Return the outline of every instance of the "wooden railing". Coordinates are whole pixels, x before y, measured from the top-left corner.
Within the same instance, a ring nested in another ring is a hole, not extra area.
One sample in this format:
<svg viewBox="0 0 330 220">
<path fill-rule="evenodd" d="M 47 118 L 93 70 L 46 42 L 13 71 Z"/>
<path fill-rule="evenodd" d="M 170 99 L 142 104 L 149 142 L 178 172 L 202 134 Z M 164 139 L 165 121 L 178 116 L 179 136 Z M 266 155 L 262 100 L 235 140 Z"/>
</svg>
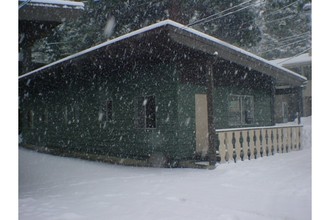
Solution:
<svg viewBox="0 0 330 220">
<path fill-rule="evenodd" d="M 302 125 L 290 125 L 288 126 L 257 127 L 249 128 L 221 129 L 216 130 L 219 142 L 219 151 L 220 163 L 224 163 L 232 160 L 235 162 L 238 160 L 256 159 L 260 157 L 272 155 L 276 153 L 284 153 L 301 149 L 301 131 Z"/>
</svg>

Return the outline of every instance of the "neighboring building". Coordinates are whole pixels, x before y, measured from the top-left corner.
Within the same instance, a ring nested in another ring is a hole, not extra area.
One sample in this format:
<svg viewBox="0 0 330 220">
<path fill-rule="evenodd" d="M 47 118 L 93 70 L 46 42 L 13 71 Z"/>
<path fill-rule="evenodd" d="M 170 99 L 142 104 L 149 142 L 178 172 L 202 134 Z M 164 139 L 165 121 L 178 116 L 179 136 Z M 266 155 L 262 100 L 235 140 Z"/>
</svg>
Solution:
<svg viewBox="0 0 330 220">
<path fill-rule="evenodd" d="M 19 70 L 19 75 L 21 75 L 39 67 L 45 64 L 35 62 L 32 58 L 32 48 L 35 42 L 51 34 L 52 34 L 53 29 L 66 20 L 76 19 L 81 15 L 84 9 L 84 4 L 80 2 L 67 1 L 63 0 L 19 0 Z"/>
<path fill-rule="evenodd" d="M 305 53 L 298 56 L 273 60 L 270 62 L 279 65 L 295 72 L 307 78 L 307 82 L 304 84 L 302 106 L 303 104 L 303 109 L 302 116 L 306 117 L 311 116 L 312 112 L 312 81 L 311 62 L 312 58 L 310 53 Z M 277 89 L 275 102 L 276 110 L 276 122 L 285 122 L 294 120 L 298 111 L 296 105 L 297 101 L 295 96 L 291 94 L 292 87 L 285 85 L 287 86 L 278 86 Z"/>
<path fill-rule="evenodd" d="M 91 152 L 102 155 L 113 155 L 118 157 L 144 159 L 156 154 L 161 154 L 170 159 L 190 159 L 198 155 L 205 156 L 208 149 L 208 114 L 210 103 L 207 102 L 209 83 L 214 82 L 213 101 L 213 112 L 215 129 L 270 126 L 275 125 L 274 116 L 275 86 L 280 85 L 287 85 L 293 88 L 299 88 L 307 79 L 289 70 L 273 65 L 268 61 L 215 38 L 170 20 L 166 20 L 108 41 L 55 62 L 23 75 L 19 77 L 19 95 L 20 129 L 23 146 L 33 145 L 69 151 Z M 213 72 L 213 80 L 209 79 Z"/>
</svg>

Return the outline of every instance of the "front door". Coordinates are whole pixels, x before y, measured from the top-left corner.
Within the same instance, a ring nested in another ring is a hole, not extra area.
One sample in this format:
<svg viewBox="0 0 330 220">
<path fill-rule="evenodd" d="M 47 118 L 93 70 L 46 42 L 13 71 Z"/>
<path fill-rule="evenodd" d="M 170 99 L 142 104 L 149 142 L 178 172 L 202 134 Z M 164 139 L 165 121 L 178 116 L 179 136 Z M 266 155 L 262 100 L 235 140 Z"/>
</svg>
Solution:
<svg viewBox="0 0 330 220">
<path fill-rule="evenodd" d="M 207 98 L 206 94 L 196 94 L 195 97 L 195 108 L 196 128 L 196 151 L 199 155 L 200 153 L 203 158 L 207 153 L 209 144 L 208 137 L 208 123 L 207 102 Z"/>
</svg>

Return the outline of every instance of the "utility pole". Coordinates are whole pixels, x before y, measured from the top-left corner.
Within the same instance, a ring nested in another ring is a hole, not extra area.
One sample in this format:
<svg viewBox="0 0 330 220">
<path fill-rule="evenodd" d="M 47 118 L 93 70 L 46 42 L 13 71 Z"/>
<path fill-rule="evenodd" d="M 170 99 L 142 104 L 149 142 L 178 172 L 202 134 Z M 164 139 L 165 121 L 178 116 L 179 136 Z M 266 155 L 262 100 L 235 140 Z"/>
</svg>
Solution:
<svg viewBox="0 0 330 220">
<path fill-rule="evenodd" d="M 216 146 L 215 146 L 217 142 L 216 139 L 216 135 L 214 121 L 214 117 L 213 96 L 214 87 L 213 70 L 213 60 L 207 62 L 207 76 L 206 80 L 207 88 L 207 103 L 208 123 L 208 138 L 209 142 L 208 155 L 209 165 L 211 166 L 215 166 L 216 162 Z"/>
</svg>

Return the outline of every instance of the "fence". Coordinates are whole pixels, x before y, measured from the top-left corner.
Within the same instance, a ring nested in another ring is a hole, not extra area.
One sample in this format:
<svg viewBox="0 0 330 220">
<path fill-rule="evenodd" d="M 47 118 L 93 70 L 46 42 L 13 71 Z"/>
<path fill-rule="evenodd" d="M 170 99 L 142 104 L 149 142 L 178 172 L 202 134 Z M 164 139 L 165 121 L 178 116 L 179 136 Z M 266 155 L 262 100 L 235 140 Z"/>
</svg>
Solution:
<svg viewBox="0 0 330 220">
<path fill-rule="evenodd" d="M 238 160 L 254 159 L 265 156 L 273 155 L 276 153 L 284 153 L 289 152 L 295 150 L 299 150 L 301 147 L 301 131 L 302 125 L 284 126 L 261 127 L 249 128 L 221 129 L 215 130 L 218 136 L 219 142 L 219 150 L 220 162 L 223 163 L 232 160 L 235 162 Z"/>
</svg>

